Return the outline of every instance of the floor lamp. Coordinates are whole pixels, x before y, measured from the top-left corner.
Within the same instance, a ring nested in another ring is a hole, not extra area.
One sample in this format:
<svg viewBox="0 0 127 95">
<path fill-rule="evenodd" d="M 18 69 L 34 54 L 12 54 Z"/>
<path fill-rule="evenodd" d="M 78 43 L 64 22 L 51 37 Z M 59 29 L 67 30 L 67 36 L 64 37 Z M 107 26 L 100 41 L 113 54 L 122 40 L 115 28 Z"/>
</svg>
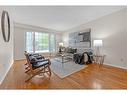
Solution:
<svg viewBox="0 0 127 95">
<path fill-rule="evenodd" d="M 101 55 L 101 51 L 102 45 L 103 45 L 102 40 L 94 40 L 93 44 L 95 48 L 95 55 Z"/>
</svg>

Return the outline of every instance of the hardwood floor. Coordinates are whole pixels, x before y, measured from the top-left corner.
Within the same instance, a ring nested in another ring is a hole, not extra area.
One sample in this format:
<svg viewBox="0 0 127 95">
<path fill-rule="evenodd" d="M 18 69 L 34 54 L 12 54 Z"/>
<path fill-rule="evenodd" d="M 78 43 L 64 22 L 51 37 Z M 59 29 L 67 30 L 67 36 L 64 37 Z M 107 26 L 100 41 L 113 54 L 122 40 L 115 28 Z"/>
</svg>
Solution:
<svg viewBox="0 0 127 95">
<path fill-rule="evenodd" d="M 92 64 L 88 65 L 88 67 L 82 70 L 67 77 L 63 79 L 59 78 L 58 76 L 53 73 L 50 79 L 45 77 L 34 77 L 30 82 L 26 83 L 25 84 L 25 80 L 28 76 L 23 72 L 25 72 L 24 69 L 25 60 L 21 60 L 23 61 L 15 61 L 9 72 L 6 77 L 2 84 L 0 86 L 1 89 L 127 89 L 127 70 L 122 69 L 109 66 L 106 66 L 106 65 L 99 68 L 97 64 Z"/>
</svg>

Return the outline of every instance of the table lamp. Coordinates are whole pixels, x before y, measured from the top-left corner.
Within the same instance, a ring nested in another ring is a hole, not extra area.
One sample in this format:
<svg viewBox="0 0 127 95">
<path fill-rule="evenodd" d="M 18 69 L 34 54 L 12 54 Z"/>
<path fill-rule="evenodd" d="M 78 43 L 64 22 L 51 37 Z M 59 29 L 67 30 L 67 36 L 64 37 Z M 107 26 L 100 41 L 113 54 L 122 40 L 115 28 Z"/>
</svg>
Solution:
<svg viewBox="0 0 127 95">
<path fill-rule="evenodd" d="M 61 41 L 59 44 L 59 53 L 62 53 L 63 43 Z"/>
</svg>

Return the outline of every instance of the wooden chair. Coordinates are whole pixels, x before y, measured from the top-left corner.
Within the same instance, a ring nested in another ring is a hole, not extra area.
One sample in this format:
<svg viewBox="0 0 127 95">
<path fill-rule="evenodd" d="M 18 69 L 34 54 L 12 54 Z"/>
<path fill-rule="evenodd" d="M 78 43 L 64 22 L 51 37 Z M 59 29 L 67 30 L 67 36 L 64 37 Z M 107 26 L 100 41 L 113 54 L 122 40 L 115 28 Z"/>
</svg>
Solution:
<svg viewBox="0 0 127 95">
<path fill-rule="evenodd" d="M 25 53 L 24 53 L 26 57 L 27 63 L 24 65 L 26 66 L 25 71 L 26 69 L 25 74 L 26 72 L 29 76 L 30 74 L 30 76 L 25 82 L 29 81 L 31 79 L 35 76 L 38 75 L 47 73 L 46 74 L 50 77 L 51 76 L 51 72 L 50 65 L 51 63 L 49 59 L 43 59 L 39 60 L 34 63 L 31 62 L 29 55 L 30 54 L 25 51 Z"/>
</svg>

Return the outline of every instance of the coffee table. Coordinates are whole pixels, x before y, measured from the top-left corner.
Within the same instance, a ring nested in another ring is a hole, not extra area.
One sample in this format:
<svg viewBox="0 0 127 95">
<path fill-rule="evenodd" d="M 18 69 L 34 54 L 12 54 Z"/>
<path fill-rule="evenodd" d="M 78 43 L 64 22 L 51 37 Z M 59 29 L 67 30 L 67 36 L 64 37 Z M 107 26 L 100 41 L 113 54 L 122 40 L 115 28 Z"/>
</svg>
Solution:
<svg viewBox="0 0 127 95">
<path fill-rule="evenodd" d="M 61 62 L 61 63 L 65 63 L 69 61 L 72 61 L 73 60 L 72 56 L 71 56 L 68 54 L 59 54 L 55 60 Z"/>
</svg>

